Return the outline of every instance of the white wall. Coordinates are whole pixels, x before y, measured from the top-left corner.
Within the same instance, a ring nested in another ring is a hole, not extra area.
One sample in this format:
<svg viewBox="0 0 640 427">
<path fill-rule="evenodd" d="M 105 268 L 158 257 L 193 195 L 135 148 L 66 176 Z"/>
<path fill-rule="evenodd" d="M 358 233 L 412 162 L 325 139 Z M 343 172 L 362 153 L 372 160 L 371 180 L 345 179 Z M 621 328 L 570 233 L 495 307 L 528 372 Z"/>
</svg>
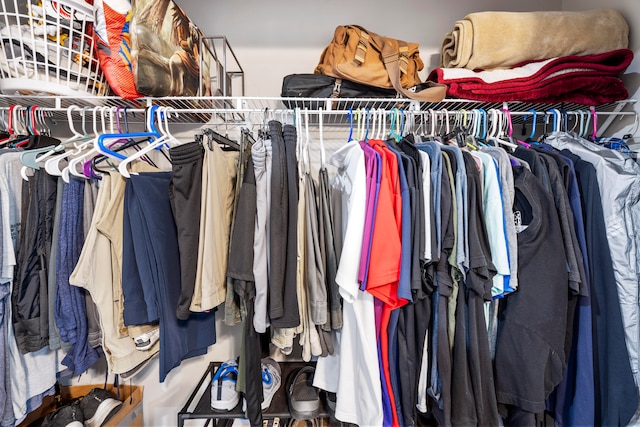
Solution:
<svg viewBox="0 0 640 427">
<path fill-rule="evenodd" d="M 561 0 L 512 1 L 506 0 L 451 0 L 444 2 L 437 0 L 397 0 L 393 1 L 337 0 L 327 0 L 320 2 L 308 0 L 291 1 L 287 0 L 243 0 L 193 1 L 178 1 L 184 10 L 207 35 L 225 35 L 238 56 L 246 77 L 246 96 L 279 96 L 283 76 L 295 73 L 312 73 L 323 49 L 331 39 L 336 25 L 357 24 L 381 35 L 419 43 L 421 56 L 425 64 L 425 72 L 436 67 L 439 58 L 437 54 L 443 37 L 451 28 L 454 22 L 472 12 L 487 10 L 527 11 L 532 10 L 560 10 Z"/>
<path fill-rule="evenodd" d="M 246 73 L 246 96 L 279 96 L 283 76 L 294 73 L 312 73 L 323 47 L 329 42 L 337 25 L 355 23 L 381 34 L 420 43 L 422 56 L 428 70 L 437 66 L 439 46 L 444 34 L 449 31 L 454 22 L 470 12 L 488 10 L 526 11 L 531 10 L 579 10 L 587 8 L 612 7 L 622 11 L 632 27 L 640 28 L 640 11 L 635 0 L 543 0 L 529 1 L 491 0 L 450 0 L 443 4 L 442 0 L 348 1 L 329 0 L 321 2 L 306 0 L 293 1 L 281 0 L 260 1 L 256 0 L 184 0 L 178 2 L 206 35 L 226 35 Z M 159 384 L 157 360 L 150 364 L 132 383 L 144 385 L 145 426 L 175 425 L 176 415 L 209 362 L 235 357 L 239 349 L 240 328 L 226 326 L 218 322 L 218 343 L 211 347 L 207 355 L 187 361 L 170 373 L 164 383 Z M 104 370 L 95 369 L 79 378 L 73 379 L 74 383 L 101 383 L 104 378 Z M 632 48 L 637 54 L 640 47 L 640 31 L 632 31 Z M 636 59 L 629 72 L 637 75 L 640 65 Z M 635 77 L 629 74 L 630 81 Z"/>
<path fill-rule="evenodd" d="M 631 98 L 638 100 L 640 95 L 640 3 L 636 0 L 609 0 L 605 1 L 597 0 L 562 0 L 562 6 L 564 10 L 586 10 L 606 7 L 615 9 L 621 12 L 627 21 L 630 27 L 629 42 L 629 47 L 634 53 L 634 59 L 622 77 L 629 92 Z M 617 120 L 612 123 L 609 133 L 616 136 L 621 137 L 634 130 L 634 116 L 626 116 L 621 120 Z M 640 103 L 626 106 L 624 111 L 634 111 L 640 114 Z"/>
</svg>

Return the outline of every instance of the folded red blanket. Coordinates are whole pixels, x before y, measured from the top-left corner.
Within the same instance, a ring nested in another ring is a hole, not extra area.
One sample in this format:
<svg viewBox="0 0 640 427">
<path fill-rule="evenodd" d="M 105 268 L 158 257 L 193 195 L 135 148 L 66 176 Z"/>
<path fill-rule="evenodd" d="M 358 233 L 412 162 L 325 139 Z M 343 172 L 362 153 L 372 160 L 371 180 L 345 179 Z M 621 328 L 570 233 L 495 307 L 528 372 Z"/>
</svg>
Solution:
<svg viewBox="0 0 640 427">
<path fill-rule="evenodd" d="M 542 61 L 534 61 L 523 63 L 508 69 L 485 71 L 476 71 L 459 68 L 438 68 L 432 71 L 428 79 L 448 86 L 447 95 L 466 99 L 493 102 L 518 101 L 541 102 L 574 102 L 591 105 L 606 103 L 626 98 L 628 94 L 621 80 L 616 77 L 624 72 L 633 59 L 633 51 L 626 49 L 620 49 L 600 54 L 560 57 Z"/>
<path fill-rule="evenodd" d="M 448 96 L 471 100 L 490 102 L 504 102 L 517 101 L 537 103 L 554 103 L 567 102 L 592 106 L 600 105 L 628 98 L 628 92 L 620 78 L 609 76 L 577 76 L 572 78 L 550 80 L 549 82 L 540 82 L 527 86 L 523 86 L 516 88 L 504 88 L 500 90 L 495 87 L 481 87 L 466 89 L 463 84 L 455 83 L 448 85 L 447 92 Z"/>
</svg>

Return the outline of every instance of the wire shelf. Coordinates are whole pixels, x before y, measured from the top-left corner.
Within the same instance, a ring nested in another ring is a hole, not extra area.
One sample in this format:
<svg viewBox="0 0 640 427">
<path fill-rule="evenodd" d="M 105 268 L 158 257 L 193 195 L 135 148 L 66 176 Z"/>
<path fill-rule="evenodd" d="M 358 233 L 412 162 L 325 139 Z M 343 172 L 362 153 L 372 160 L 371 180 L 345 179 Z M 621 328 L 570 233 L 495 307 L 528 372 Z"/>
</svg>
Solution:
<svg viewBox="0 0 640 427">
<path fill-rule="evenodd" d="M 323 116 L 323 124 L 343 126 L 349 124 L 348 112 L 369 109 L 382 109 L 391 111 L 394 107 L 415 114 L 423 114 L 431 110 L 443 113 L 468 111 L 476 109 L 486 110 L 508 108 L 513 117 L 514 124 L 521 122 L 523 117 L 533 110 L 540 114 L 548 114 L 555 109 L 568 112 L 587 111 L 592 108 L 600 115 L 615 115 L 636 114 L 631 110 L 636 99 L 630 99 L 593 107 L 583 105 L 566 103 L 556 104 L 537 104 L 520 102 L 498 103 L 491 103 L 457 99 L 446 99 L 440 102 L 423 103 L 407 99 L 356 99 L 257 97 L 179 97 L 145 98 L 134 100 L 127 100 L 113 96 L 99 97 L 95 96 L 77 97 L 55 96 L 0 96 L 0 109 L 7 110 L 11 105 L 36 106 L 48 112 L 54 120 L 66 120 L 67 109 L 72 106 L 82 109 L 92 109 L 98 107 L 106 107 L 138 113 L 153 105 L 172 109 L 176 114 L 172 115 L 171 123 L 203 123 L 210 122 L 215 114 L 233 123 L 262 121 L 265 114 L 269 114 L 275 117 L 291 114 L 294 109 L 308 109 L 316 117 L 321 112 Z"/>
</svg>

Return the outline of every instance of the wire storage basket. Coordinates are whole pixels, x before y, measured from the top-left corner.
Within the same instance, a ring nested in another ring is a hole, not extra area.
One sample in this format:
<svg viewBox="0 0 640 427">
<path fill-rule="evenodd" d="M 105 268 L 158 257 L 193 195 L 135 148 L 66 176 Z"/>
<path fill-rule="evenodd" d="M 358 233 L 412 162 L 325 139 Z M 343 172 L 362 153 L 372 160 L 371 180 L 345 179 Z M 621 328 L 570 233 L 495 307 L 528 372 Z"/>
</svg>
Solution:
<svg viewBox="0 0 640 427">
<path fill-rule="evenodd" d="M 65 96 L 104 96 L 110 94 L 109 86 L 101 70 L 94 47 L 93 28 L 94 9 L 93 5 L 82 0 L 5 0 L 0 3 L 0 36 L 2 40 L 0 47 L 0 93 L 11 95 L 40 95 L 47 94 Z"/>
</svg>

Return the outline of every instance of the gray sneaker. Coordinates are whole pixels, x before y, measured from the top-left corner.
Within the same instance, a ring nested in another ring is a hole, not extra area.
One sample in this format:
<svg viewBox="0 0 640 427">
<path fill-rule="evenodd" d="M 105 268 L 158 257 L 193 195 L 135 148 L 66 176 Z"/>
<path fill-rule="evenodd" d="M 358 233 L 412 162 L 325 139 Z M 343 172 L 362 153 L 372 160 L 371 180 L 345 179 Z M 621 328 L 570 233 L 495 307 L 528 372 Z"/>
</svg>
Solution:
<svg viewBox="0 0 640 427">
<path fill-rule="evenodd" d="M 83 413 L 81 409 L 79 400 L 63 406 L 55 411 L 46 415 L 42 423 L 42 427 L 84 427 L 84 420 Z"/>
<path fill-rule="evenodd" d="M 80 404 L 85 420 L 85 425 L 89 427 L 97 427 L 101 426 L 114 415 L 118 412 L 124 402 L 113 398 L 107 390 L 99 388 L 94 388 L 85 396 L 81 400 Z"/>
<path fill-rule="evenodd" d="M 264 410 L 269 407 L 276 392 L 280 387 L 281 383 L 281 370 L 279 365 L 273 358 L 265 358 L 261 360 L 263 395 L 263 401 L 261 405 L 261 409 Z"/>
</svg>

